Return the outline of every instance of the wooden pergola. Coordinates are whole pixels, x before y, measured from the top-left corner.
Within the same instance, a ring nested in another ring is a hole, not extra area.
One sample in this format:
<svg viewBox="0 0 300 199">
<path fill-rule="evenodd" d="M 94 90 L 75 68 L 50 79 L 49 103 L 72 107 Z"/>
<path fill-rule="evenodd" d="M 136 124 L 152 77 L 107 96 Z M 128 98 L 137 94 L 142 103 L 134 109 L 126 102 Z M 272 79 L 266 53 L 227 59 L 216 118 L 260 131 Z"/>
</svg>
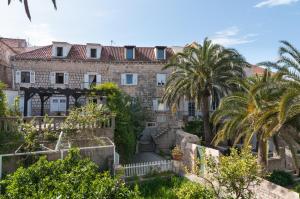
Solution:
<svg viewBox="0 0 300 199">
<path fill-rule="evenodd" d="M 48 99 L 54 95 L 62 95 L 66 97 L 66 110 L 68 111 L 70 103 L 70 97 L 73 97 L 75 100 L 75 106 L 78 106 L 78 99 L 82 96 L 99 96 L 103 98 L 101 99 L 105 99 L 105 96 L 103 92 L 98 90 L 92 89 L 80 89 L 76 88 L 72 89 L 68 88 L 45 88 L 41 87 L 35 88 L 37 87 L 31 87 L 27 88 L 25 87 L 21 87 L 20 90 L 25 92 L 24 93 L 24 113 L 23 111 L 24 116 L 27 116 L 28 102 L 35 94 L 39 95 L 41 103 L 41 110 L 40 115 L 44 117 L 44 104 Z"/>
</svg>

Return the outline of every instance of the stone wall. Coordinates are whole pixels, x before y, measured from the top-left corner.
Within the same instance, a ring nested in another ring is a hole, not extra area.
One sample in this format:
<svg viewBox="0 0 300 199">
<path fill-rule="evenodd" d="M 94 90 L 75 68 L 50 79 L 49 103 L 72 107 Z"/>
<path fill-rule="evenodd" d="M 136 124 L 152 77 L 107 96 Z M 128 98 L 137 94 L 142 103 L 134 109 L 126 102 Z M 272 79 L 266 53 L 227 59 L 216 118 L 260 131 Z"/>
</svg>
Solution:
<svg viewBox="0 0 300 199">
<path fill-rule="evenodd" d="M 22 164 L 28 164 L 29 162 L 33 163 L 37 161 L 41 156 L 46 156 L 47 160 L 50 161 L 54 161 L 59 159 L 64 158 L 67 156 L 68 150 L 64 149 L 65 150 L 43 152 L 43 154 L 28 154 L 20 155 L 16 154 L 14 157 L 13 155 L 8 157 L 2 157 L 2 166 L 0 174 L 0 177 L 5 175 L 13 172 L 17 170 L 20 166 L 25 166 Z M 80 153 L 82 157 L 91 159 L 94 162 L 98 165 L 101 171 L 108 170 L 112 169 L 114 157 L 114 147 L 112 144 L 111 146 L 107 146 L 103 147 L 93 146 L 99 148 L 86 147 L 88 148 L 80 148 Z"/>
</svg>

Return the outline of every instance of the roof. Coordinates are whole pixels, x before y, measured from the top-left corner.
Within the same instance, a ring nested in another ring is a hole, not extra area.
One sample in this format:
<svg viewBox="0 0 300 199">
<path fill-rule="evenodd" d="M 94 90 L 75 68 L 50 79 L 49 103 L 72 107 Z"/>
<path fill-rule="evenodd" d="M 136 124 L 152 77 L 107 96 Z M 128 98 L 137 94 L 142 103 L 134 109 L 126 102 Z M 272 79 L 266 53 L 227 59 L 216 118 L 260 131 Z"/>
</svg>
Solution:
<svg viewBox="0 0 300 199">
<path fill-rule="evenodd" d="M 0 38 L 0 42 L 10 48 L 14 53 L 18 54 L 23 52 L 26 51 L 27 45 L 26 40 L 24 39 L 7 38 L 6 38 Z"/>
<path fill-rule="evenodd" d="M 253 65 L 251 68 L 252 72 L 253 75 L 257 74 L 258 75 L 263 75 L 265 70 L 266 69 L 258 66 Z"/>
<path fill-rule="evenodd" d="M 100 59 L 95 61 L 114 62 L 130 61 L 153 62 L 161 62 L 165 60 L 157 60 L 155 57 L 155 53 L 154 51 L 155 47 L 135 47 L 135 60 L 125 60 L 125 47 L 109 46 L 102 46 L 101 54 Z M 17 55 L 12 58 L 19 60 L 40 60 L 63 59 L 67 59 L 75 61 L 90 60 L 94 60 L 87 57 L 86 54 L 86 45 L 73 44 L 66 58 L 58 58 L 52 57 L 52 45 L 41 47 L 37 49 Z M 166 48 L 166 59 L 170 58 L 173 54 L 173 50 L 170 48 Z"/>
</svg>

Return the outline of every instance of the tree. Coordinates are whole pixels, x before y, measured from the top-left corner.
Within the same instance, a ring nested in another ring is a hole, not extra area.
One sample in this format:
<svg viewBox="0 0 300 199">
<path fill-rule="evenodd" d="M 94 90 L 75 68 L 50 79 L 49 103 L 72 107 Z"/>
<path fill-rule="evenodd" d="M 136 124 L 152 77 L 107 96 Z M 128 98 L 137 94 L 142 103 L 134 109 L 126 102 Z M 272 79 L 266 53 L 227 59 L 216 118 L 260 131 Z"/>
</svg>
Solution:
<svg viewBox="0 0 300 199">
<path fill-rule="evenodd" d="M 258 159 L 251 152 L 250 148 L 243 148 L 239 153 L 237 149 L 232 148 L 229 156 L 221 156 L 218 161 L 214 157 L 209 157 L 206 164 L 207 172 L 207 176 L 199 175 L 199 176 L 205 179 L 212 187 L 215 193 L 220 199 L 225 198 L 244 199 L 248 199 L 253 198 L 253 191 L 252 187 L 260 184 L 261 180 L 258 176 L 261 176 L 261 168 L 256 159 Z M 200 169 L 197 170 L 200 171 Z"/>
<path fill-rule="evenodd" d="M 266 70 L 263 76 L 251 77 L 243 80 L 237 79 L 236 81 L 240 86 L 242 90 L 225 97 L 221 101 L 219 108 L 214 112 L 211 119 L 214 125 L 219 129 L 214 139 L 214 143 L 216 146 L 219 142 L 230 139 L 234 141 L 234 145 L 242 140 L 245 146 L 248 147 L 251 142 L 254 135 L 257 134 L 258 144 L 258 159 L 262 166 L 266 168 L 267 164 L 267 146 L 269 137 L 267 125 L 278 122 L 269 115 L 274 113 L 274 106 L 276 106 L 275 94 L 277 97 L 277 90 L 273 90 L 273 94 L 270 89 L 260 89 L 266 85 L 274 85 L 276 80 L 271 77 L 271 73 Z"/>
<path fill-rule="evenodd" d="M 147 117 L 146 113 L 141 106 L 139 100 L 133 102 L 131 97 L 125 93 L 114 83 L 109 82 L 99 85 L 95 86 L 94 89 L 99 90 L 106 94 L 107 98 L 107 105 L 110 110 L 116 115 L 116 120 L 115 137 L 114 141 L 116 144 L 116 149 L 120 154 L 123 160 L 128 160 L 132 157 L 135 152 L 136 140 L 138 135 L 145 127 L 145 122 Z"/>
<path fill-rule="evenodd" d="M 278 70 L 275 72 L 279 74 L 283 77 L 281 81 L 277 86 L 281 88 L 284 86 L 285 90 L 282 94 L 279 99 L 277 108 L 278 112 L 278 123 L 276 127 L 273 131 L 277 131 L 284 126 L 294 127 L 293 128 L 299 131 L 300 111 L 300 51 L 290 43 L 286 41 L 281 41 L 282 46 L 279 49 L 279 58 L 277 62 L 265 62 L 258 64 L 264 66 Z M 290 130 L 289 133 L 281 133 L 280 135 L 285 141 L 288 145 L 293 155 L 295 167 L 298 169 L 300 168 L 300 164 L 297 155 L 297 150 L 295 147 L 295 141 L 300 140 L 300 135 L 297 133 L 292 133 Z"/>
<path fill-rule="evenodd" d="M 23 0 L 25 1 L 22 0 L 18 0 L 22 3 L 24 3 L 24 6 L 26 14 L 29 20 L 31 21 L 31 17 L 28 3 L 28 0 Z M 55 9 L 57 9 L 56 0 L 52 0 L 53 5 Z M 8 5 L 10 5 L 11 1 L 12 0 L 8 0 Z"/>
<path fill-rule="evenodd" d="M 277 73 L 281 74 L 284 77 L 280 85 L 286 88 L 286 90 L 280 99 L 279 110 L 279 118 L 282 124 L 284 122 L 297 128 L 298 120 L 300 112 L 300 51 L 295 47 L 287 41 L 281 41 L 282 46 L 279 49 L 279 58 L 277 62 L 263 62 L 258 64 L 260 65 L 272 68 L 277 70 Z"/>
<path fill-rule="evenodd" d="M 202 45 L 195 43 L 184 48 L 183 52 L 176 54 L 164 68 L 165 69 L 172 68 L 176 69 L 171 74 L 167 81 L 165 92 L 162 100 L 166 102 L 170 105 L 173 105 L 181 100 L 184 95 L 195 102 L 198 110 L 201 108 L 204 125 L 204 135 L 206 143 L 209 145 L 212 139 L 212 134 L 209 120 L 210 116 L 210 102 L 211 98 L 215 99 L 219 99 L 233 90 L 235 86 L 231 84 L 229 80 L 237 77 L 244 78 L 244 68 L 250 66 L 245 60 L 243 56 L 233 49 L 228 49 L 216 44 L 213 44 L 211 40 L 205 39 Z"/>
<path fill-rule="evenodd" d="M 125 186 L 124 182 L 117 178 L 113 178 L 106 172 L 102 174 L 98 173 L 98 166 L 90 160 L 80 157 L 78 149 L 71 149 L 65 159 L 48 162 L 45 157 L 41 157 L 36 163 L 27 168 L 20 167 L 15 173 L 8 175 L 5 179 L 1 181 L 1 185 L 4 189 L 3 198 L 9 198 L 13 199 L 22 198 L 31 198 L 35 199 L 42 198 L 114 198 L 118 199 L 135 198 L 136 193 Z"/>
<path fill-rule="evenodd" d="M 0 117 L 6 116 L 8 112 L 7 103 L 6 95 L 5 94 L 3 90 L 6 88 L 6 85 L 0 81 Z"/>
</svg>

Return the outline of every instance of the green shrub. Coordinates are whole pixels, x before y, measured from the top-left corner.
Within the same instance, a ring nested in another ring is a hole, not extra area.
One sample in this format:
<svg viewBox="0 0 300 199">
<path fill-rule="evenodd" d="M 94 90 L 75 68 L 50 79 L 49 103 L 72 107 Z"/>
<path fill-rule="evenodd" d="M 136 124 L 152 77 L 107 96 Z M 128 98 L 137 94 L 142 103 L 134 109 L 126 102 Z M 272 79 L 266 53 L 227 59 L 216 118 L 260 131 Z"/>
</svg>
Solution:
<svg viewBox="0 0 300 199">
<path fill-rule="evenodd" d="M 185 178 L 175 176 L 171 177 L 167 177 L 163 178 L 161 177 L 157 177 L 152 180 L 146 181 L 141 183 L 138 190 L 141 198 L 150 199 L 156 198 L 171 199 L 215 199 L 213 191 L 207 188 L 202 185 L 197 183 L 191 182 Z"/>
<path fill-rule="evenodd" d="M 87 159 L 83 159 L 79 154 L 79 150 L 72 149 L 68 152 L 68 156 L 62 160 L 50 161 L 52 162 L 47 161 L 45 157 L 42 157 L 39 161 L 27 168 L 21 167 L 14 173 L 9 175 L 3 180 L 0 183 L 1 187 L 4 192 L 0 197 L 5 198 L 14 199 L 25 198 L 23 199 L 54 198 L 103 198 L 126 199 L 137 198 L 138 194 L 135 190 L 131 190 L 126 186 L 124 182 L 116 178 L 112 178 L 107 172 L 100 174 L 98 172 L 98 166 L 93 162 Z"/>
<path fill-rule="evenodd" d="M 147 112 L 142 108 L 140 100 L 133 101 L 131 97 L 121 90 L 115 83 L 108 82 L 103 84 L 95 86 L 94 89 L 101 91 L 107 96 L 107 106 L 112 112 L 116 114 L 116 125 L 114 135 L 114 140 L 118 153 L 120 153 L 121 162 L 127 161 L 131 159 L 135 152 L 136 139 L 139 133 L 145 128 L 145 124 L 147 119 Z"/>
<path fill-rule="evenodd" d="M 188 183 L 184 183 L 176 192 L 178 199 L 215 199 L 216 197 L 213 191 L 212 190 L 205 187 L 203 185 L 192 182 L 186 182 Z"/>
<path fill-rule="evenodd" d="M 6 85 L 0 81 L 0 117 L 3 117 L 7 115 L 8 114 L 8 110 L 7 106 L 8 108 L 7 100 L 6 96 L 3 90 L 6 88 Z"/>
<path fill-rule="evenodd" d="M 295 190 L 298 194 L 299 193 L 300 196 L 300 183 L 298 184 L 294 187 L 294 192 Z"/>
<path fill-rule="evenodd" d="M 204 127 L 203 125 L 203 121 L 201 120 L 194 120 L 196 121 L 191 121 L 187 122 L 184 128 L 184 132 L 185 131 L 189 133 L 196 135 L 199 137 L 203 137 Z"/>
<path fill-rule="evenodd" d="M 281 170 L 274 170 L 271 174 L 271 175 L 266 178 L 269 180 L 269 181 L 281 186 L 288 186 L 293 184 L 294 182 L 293 178 L 291 174 Z"/>
</svg>

